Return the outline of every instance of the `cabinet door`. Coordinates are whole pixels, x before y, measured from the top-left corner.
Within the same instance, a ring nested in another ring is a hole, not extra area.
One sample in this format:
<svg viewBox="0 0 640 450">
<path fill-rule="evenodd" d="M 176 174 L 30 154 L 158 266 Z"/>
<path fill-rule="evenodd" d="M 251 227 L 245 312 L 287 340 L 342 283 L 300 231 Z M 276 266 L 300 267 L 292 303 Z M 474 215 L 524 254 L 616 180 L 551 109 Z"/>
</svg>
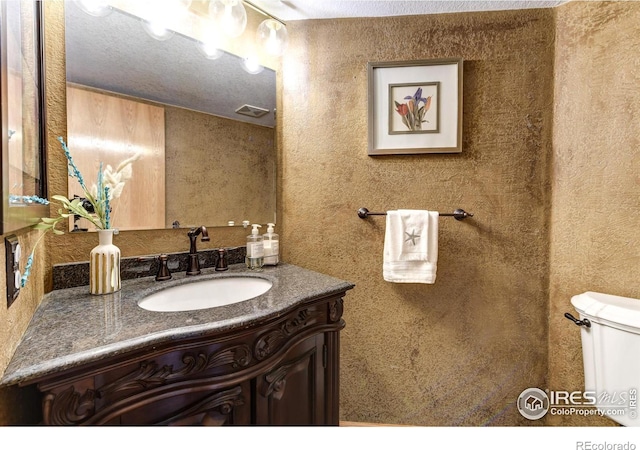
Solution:
<svg viewBox="0 0 640 450">
<path fill-rule="evenodd" d="M 306 339 L 291 348 L 280 362 L 256 379 L 255 399 L 255 419 L 257 425 L 304 425 L 325 424 L 325 414 L 324 387 L 325 382 L 324 355 L 324 336 L 320 334 Z"/>
</svg>

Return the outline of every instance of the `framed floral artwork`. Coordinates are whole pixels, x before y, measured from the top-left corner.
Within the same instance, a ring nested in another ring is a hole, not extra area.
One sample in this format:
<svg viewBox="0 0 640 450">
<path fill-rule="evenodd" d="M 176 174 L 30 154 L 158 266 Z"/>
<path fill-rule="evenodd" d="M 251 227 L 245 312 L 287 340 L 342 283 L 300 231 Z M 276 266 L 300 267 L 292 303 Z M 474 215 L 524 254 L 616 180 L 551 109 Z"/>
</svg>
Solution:
<svg viewBox="0 0 640 450">
<path fill-rule="evenodd" d="M 369 135 L 368 154 L 372 156 L 396 154 L 445 153 L 458 153 L 462 151 L 462 58 L 398 62 L 380 62 L 368 63 L 368 109 Z"/>
</svg>

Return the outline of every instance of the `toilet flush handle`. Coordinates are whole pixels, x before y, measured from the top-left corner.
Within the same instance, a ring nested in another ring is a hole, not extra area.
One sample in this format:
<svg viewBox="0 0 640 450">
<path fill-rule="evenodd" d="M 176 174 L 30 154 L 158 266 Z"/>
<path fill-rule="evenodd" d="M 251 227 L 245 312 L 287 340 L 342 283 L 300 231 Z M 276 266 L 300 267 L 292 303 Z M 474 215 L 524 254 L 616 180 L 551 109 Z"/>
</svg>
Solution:
<svg viewBox="0 0 640 450">
<path fill-rule="evenodd" d="M 586 328 L 590 328 L 591 326 L 591 322 L 587 319 L 586 318 L 582 320 L 577 319 L 572 315 L 569 313 L 565 313 L 564 316 L 568 319 L 574 322 L 576 325 L 581 326 L 585 326 Z"/>
</svg>

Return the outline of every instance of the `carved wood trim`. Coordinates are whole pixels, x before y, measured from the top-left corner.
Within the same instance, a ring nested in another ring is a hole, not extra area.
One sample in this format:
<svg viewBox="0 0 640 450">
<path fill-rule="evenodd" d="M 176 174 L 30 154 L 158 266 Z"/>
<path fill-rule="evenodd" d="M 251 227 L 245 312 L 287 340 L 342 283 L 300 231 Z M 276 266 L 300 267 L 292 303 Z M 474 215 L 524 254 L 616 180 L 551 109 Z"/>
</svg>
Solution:
<svg viewBox="0 0 640 450">
<path fill-rule="evenodd" d="M 182 357 L 183 367 L 177 371 L 173 371 L 173 366 L 167 365 L 160 366 L 154 361 L 144 361 L 140 363 L 137 369 L 116 380 L 97 389 L 88 389 L 82 394 L 76 391 L 74 385 L 58 394 L 48 394 L 45 398 L 45 423 L 60 424 L 72 424 L 79 423 L 95 414 L 95 399 L 103 399 L 126 392 L 133 393 L 142 391 L 186 378 L 213 368 L 228 365 L 235 369 L 248 366 L 252 360 L 251 348 L 245 344 L 240 344 L 210 354 L 185 352 Z"/>
<path fill-rule="evenodd" d="M 214 368 L 229 365 L 232 369 L 236 369 L 248 366 L 252 360 L 252 353 L 250 347 L 245 344 L 239 344 L 217 352 L 208 355 L 201 352 L 196 356 L 191 353 L 184 353 L 182 360 L 185 366 L 181 371 L 169 375 L 168 379 L 182 378 Z"/>
<path fill-rule="evenodd" d="M 137 391 L 146 389 L 152 386 L 157 386 L 183 379 L 216 367 L 228 365 L 235 369 L 248 366 L 252 360 L 251 350 L 247 344 L 240 344 L 209 354 L 202 352 L 195 354 L 189 351 L 185 352 L 182 357 L 184 367 L 176 371 L 173 370 L 173 366 L 164 366 L 160 367 L 153 361 L 141 362 L 138 370 L 132 372 L 121 378 L 101 387 L 98 391 L 98 398 L 104 398 L 110 395 L 130 390 Z"/>
<path fill-rule="evenodd" d="M 234 388 L 213 394 L 202 399 L 178 413 L 157 424 L 158 425 L 213 425 L 211 424 L 221 425 L 228 422 L 229 416 L 235 407 L 244 405 L 241 385 Z"/>
<path fill-rule="evenodd" d="M 62 425 L 73 425 L 81 422 L 95 413 L 95 391 L 89 389 L 83 394 L 76 392 L 73 385 L 68 388 L 56 395 L 52 394 L 47 394 L 43 400 L 43 420 L 45 424 Z"/>
<path fill-rule="evenodd" d="M 285 321 L 279 325 L 277 329 L 268 332 L 262 335 L 256 342 L 254 346 L 254 354 L 257 360 L 262 360 L 279 349 L 290 336 L 297 333 L 308 326 L 314 323 L 316 318 L 320 313 L 315 310 L 311 310 L 307 308 L 300 311 L 292 318 Z"/>
<path fill-rule="evenodd" d="M 263 397 L 267 397 L 271 396 L 276 399 L 281 399 L 286 388 L 287 377 L 294 373 L 301 371 L 309 364 L 309 359 L 316 353 L 317 347 L 313 347 L 298 358 L 277 367 L 274 370 L 263 376 L 265 382 L 262 386 L 261 392 L 260 392 Z"/>
<path fill-rule="evenodd" d="M 344 299 L 340 298 L 328 303 L 329 309 L 329 319 L 332 323 L 338 321 L 342 317 L 343 313 L 343 300 Z"/>
<path fill-rule="evenodd" d="M 105 398 L 111 395 L 128 391 L 138 391 L 165 384 L 166 380 L 171 374 L 172 370 L 171 366 L 164 366 L 160 367 L 153 361 L 142 361 L 137 370 L 131 372 L 117 380 L 103 386 L 97 390 L 97 398 Z"/>
</svg>

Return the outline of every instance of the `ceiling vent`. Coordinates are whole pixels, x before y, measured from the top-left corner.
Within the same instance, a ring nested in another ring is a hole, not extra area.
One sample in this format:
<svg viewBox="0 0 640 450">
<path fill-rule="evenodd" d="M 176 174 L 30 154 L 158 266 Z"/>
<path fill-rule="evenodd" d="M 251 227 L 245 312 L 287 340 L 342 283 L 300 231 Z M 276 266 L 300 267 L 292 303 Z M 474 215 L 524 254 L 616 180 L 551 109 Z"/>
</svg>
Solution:
<svg viewBox="0 0 640 450">
<path fill-rule="evenodd" d="M 246 104 L 234 111 L 239 114 L 245 115 L 250 117 L 257 118 L 261 117 L 269 113 L 270 110 Z"/>
</svg>

